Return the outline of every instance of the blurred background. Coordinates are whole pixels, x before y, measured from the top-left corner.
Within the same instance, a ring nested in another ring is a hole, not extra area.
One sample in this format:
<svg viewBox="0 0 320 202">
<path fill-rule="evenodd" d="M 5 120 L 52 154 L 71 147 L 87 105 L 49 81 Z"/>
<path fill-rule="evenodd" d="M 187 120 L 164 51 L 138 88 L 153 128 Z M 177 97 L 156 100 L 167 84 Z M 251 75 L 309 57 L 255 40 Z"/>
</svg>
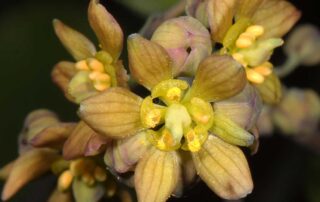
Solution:
<svg viewBox="0 0 320 202">
<path fill-rule="evenodd" d="M 58 18 L 83 33 L 95 42 L 94 33 L 90 30 L 86 15 L 88 0 L 0 0 L 0 7 L 0 133 L 0 167 L 17 157 L 17 137 L 22 127 L 25 116 L 32 110 L 40 108 L 47 108 L 56 112 L 64 122 L 77 120 L 76 112 L 77 107 L 66 100 L 61 92 L 51 81 L 50 74 L 53 65 L 61 60 L 72 60 L 55 36 L 52 27 L 52 19 Z M 254 192 L 244 201 L 265 202 L 300 202 L 305 201 L 316 202 L 320 201 L 320 155 L 296 143 L 289 138 L 275 133 L 272 137 L 262 138 L 259 151 L 256 155 L 248 157 L 255 185 Z M 126 36 L 131 33 L 138 32 L 149 14 L 161 11 L 174 4 L 177 0 L 107 0 L 101 0 L 107 7 L 122 27 Z M 320 66 L 300 67 L 283 81 L 288 86 L 298 86 L 304 88 L 312 88 L 320 94 Z M 47 176 L 32 183 L 25 188 L 15 197 L 10 201 L 46 201 L 47 196 L 54 185 L 54 177 Z M 320 18 L 318 8 L 315 4 L 317 0 L 291 0 L 304 14 L 298 24 L 311 23 L 319 27 Z M 169 201 L 220 201 L 203 183 L 200 183 L 181 200 L 171 199 Z M 279 64 L 283 62 L 283 52 L 279 49 L 275 54 L 274 62 Z M 46 182 L 49 188 L 38 188 Z M 4 184 L 0 182 L 0 190 Z"/>
</svg>

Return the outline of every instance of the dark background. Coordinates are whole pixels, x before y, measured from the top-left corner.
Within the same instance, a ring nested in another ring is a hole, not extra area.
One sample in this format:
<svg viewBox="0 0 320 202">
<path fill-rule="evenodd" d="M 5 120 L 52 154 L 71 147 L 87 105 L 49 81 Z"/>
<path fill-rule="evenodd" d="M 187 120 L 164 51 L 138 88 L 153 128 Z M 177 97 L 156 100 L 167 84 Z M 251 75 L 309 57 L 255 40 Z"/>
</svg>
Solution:
<svg viewBox="0 0 320 202">
<path fill-rule="evenodd" d="M 55 36 L 52 27 L 52 18 L 58 18 L 83 33 L 95 42 L 95 37 L 88 24 L 86 13 L 88 1 L 84 0 L 0 0 L 0 167 L 17 157 L 17 138 L 26 115 L 32 110 L 40 108 L 47 108 L 57 112 L 63 121 L 77 120 L 75 112 L 77 107 L 66 100 L 57 87 L 51 82 L 50 73 L 54 64 L 61 60 L 72 60 Z M 248 157 L 255 185 L 253 192 L 245 201 L 264 202 L 300 202 L 305 201 L 316 202 L 320 201 L 320 156 L 306 148 L 297 144 L 288 137 L 276 133 L 273 137 L 262 139 L 259 152 L 253 156 Z M 114 1 L 108 0 L 107 7 L 121 25 L 126 36 L 130 33 L 137 32 L 143 24 L 148 8 L 139 13 L 133 11 Z M 305 88 L 313 88 L 320 94 L 320 65 L 312 67 L 301 67 L 283 81 L 289 86 L 297 86 Z M 54 178 L 47 176 L 30 184 L 10 201 L 45 201 L 50 189 L 54 186 Z M 316 0 L 294 0 L 293 3 L 304 13 L 299 23 L 304 23 L 308 22 L 319 26 L 320 18 Z M 202 182 L 192 191 L 189 191 L 186 197 L 179 200 L 173 199 L 169 201 L 220 201 Z M 282 60 L 282 53 L 279 49 L 274 58 L 275 62 L 281 64 Z M 148 0 L 151 5 L 162 1 L 156 0 Z M 42 188 L 44 183 L 48 183 L 48 189 Z M 166 1 L 166 5 L 171 2 Z M 4 183 L 0 183 L 1 188 Z"/>
</svg>

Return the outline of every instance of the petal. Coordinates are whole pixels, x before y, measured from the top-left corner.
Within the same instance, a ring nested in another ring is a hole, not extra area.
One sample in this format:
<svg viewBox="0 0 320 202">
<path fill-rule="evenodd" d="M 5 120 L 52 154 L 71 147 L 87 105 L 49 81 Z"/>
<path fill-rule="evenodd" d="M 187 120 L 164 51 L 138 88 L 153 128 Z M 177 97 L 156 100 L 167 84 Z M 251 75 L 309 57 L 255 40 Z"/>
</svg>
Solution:
<svg viewBox="0 0 320 202">
<path fill-rule="evenodd" d="M 218 138 L 210 135 L 200 151 L 195 153 L 192 153 L 195 166 L 197 171 L 199 175 L 214 192 L 221 197 L 225 199 L 231 200 L 238 199 L 244 197 L 252 191 L 253 185 L 250 172 L 245 156 L 239 148 L 226 143 Z"/>
<path fill-rule="evenodd" d="M 215 113 L 214 118 L 214 122 L 212 127 L 210 130 L 216 135 L 222 139 L 226 142 L 227 142 L 234 145 L 244 146 L 248 146 L 252 144 L 254 140 L 254 136 L 242 128 L 222 114 L 218 113 Z"/>
<path fill-rule="evenodd" d="M 71 28 L 60 21 L 56 19 L 53 22 L 54 29 L 56 34 L 64 46 L 77 61 L 92 57 L 95 55 L 96 51 L 95 47 L 89 39 L 88 39 L 83 35 L 77 31 Z"/>
<path fill-rule="evenodd" d="M 272 74 L 267 77 L 266 77 L 264 82 L 260 84 L 254 84 L 255 86 L 258 90 L 263 101 L 268 104 L 277 104 L 280 100 L 282 96 L 281 83 L 279 79 L 275 74 Z"/>
<path fill-rule="evenodd" d="M 140 118 L 140 107 L 142 102 L 141 98 L 128 90 L 123 88 L 115 87 L 105 91 L 82 102 L 80 108 L 79 112 L 81 117 L 86 123 L 100 134 L 110 137 L 115 138 L 123 138 L 134 134 L 142 129 Z"/>
<path fill-rule="evenodd" d="M 104 161 L 107 166 L 113 169 L 117 172 L 122 173 L 124 173 L 130 170 L 142 157 L 149 149 L 150 147 L 150 143 L 146 138 L 146 132 L 141 132 L 131 137 L 121 140 L 117 140 L 112 142 L 112 144 L 108 146 L 104 157 Z"/>
<path fill-rule="evenodd" d="M 235 96 L 228 99 L 213 103 L 214 111 L 216 113 L 222 114 L 235 123 L 241 127 L 247 129 L 251 129 L 255 125 L 260 113 L 262 106 L 262 101 L 259 95 L 259 93 L 254 87 L 249 84 L 247 84 L 244 90 L 240 93 Z"/>
<path fill-rule="evenodd" d="M 30 140 L 30 143 L 35 147 L 56 147 L 60 148 L 71 133 L 74 128 L 76 124 L 74 123 L 61 123 L 54 125 L 46 128 L 40 132 L 40 133 Z"/>
<path fill-rule="evenodd" d="M 122 50 L 123 42 L 123 33 L 118 23 L 117 22 L 110 13 L 106 10 L 104 6 L 99 3 L 99 0 L 91 0 L 88 10 L 88 16 L 90 25 L 94 31 L 100 42 L 103 50 L 104 50 L 111 54 L 111 55 L 116 61 L 120 55 Z"/>
<path fill-rule="evenodd" d="M 149 201 L 158 202 L 163 202 L 167 200 L 170 196 L 174 190 L 177 185 L 180 173 L 179 161 L 176 152 L 165 152 L 154 148 L 148 151 L 144 157 L 140 160 L 135 171 L 135 186 L 139 202 L 151 202 Z"/>
<path fill-rule="evenodd" d="M 56 189 L 55 189 L 48 200 L 48 202 L 73 202 L 72 197 L 70 192 L 63 192 Z"/>
<path fill-rule="evenodd" d="M 191 16 L 195 18 L 201 22 L 204 26 L 209 27 L 208 20 L 207 3 L 209 1 L 199 0 L 187 0 L 186 3 L 185 11 L 188 16 Z"/>
<path fill-rule="evenodd" d="M 116 74 L 117 86 L 121 87 L 128 88 L 129 75 L 128 75 L 127 71 L 123 65 L 122 61 L 117 61 L 116 65 L 115 63 L 114 65 L 116 70 Z"/>
<path fill-rule="evenodd" d="M 65 159 L 69 160 L 85 156 L 97 155 L 96 154 L 100 153 L 107 143 L 107 138 L 103 136 L 98 134 L 90 128 L 87 124 L 82 121 L 80 121 L 73 131 L 70 136 L 65 143 L 63 147 L 63 155 Z"/>
<path fill-rule="evenodd" d="M 102 198 L 105 193 L 105 189 L 103 185 L 99 184 L 95 184 L 94 186 L 90 186 L 85 183 L 81 180 L 79 179 L 75 179 L 74 181 L 73 179 L 72 189 L 74 197 L 76 202 L 98 202 Z"/>
<path fill-rule="evenodd" d="M 9 176 L 13 168 L 15 161 L 13 161 L 7 164 L 1 168 L 0 169 L 0 180 L 6 180 Z"/>
<path fill-rule="evenodd" d="M 241 64 L 237 62 L 229 56 L 223 56 L 213 55 L 208 57 L 203 61 L 200 64 L 191 88 L 189 92 L 188 98 L 194 97 L 198 97 L 210 102 L 215 101 L 221 100 L 232 96 L 240 92 L 245 86 L 247 82 L 246 75 L 245 71 Z"/>
<path fill-rule="evenodd" d="M 165 49 L 156 43 L 145 39 L 137 34 L 129 35 L 128 42 L 129 65 L 132 76 L 142 85 L 149 89 L 150 89 L 160 82 L 164 80 L 171 79 L 172 77 L 172 62 L 170 58 Z"/>
<path fill-rule="evenodd" d="M 217 42 L 222 42 L 224 37 L 226 34 L 229 28 L 232 24 L 233 22 L 233 18 L 236 6 L 238 2 L 237 0 L 209 0 L 207 9 L 208 13 L 208 19 L 210 27 L 212 39 Z"/>
<path fill-rule="evenodd" d="M 69 84 L 68 89 L 68 96 L 71 97 L 74 102 L 79 103 L 83 100 L 87 98 L 97 94 L 98 92 L 94 87 L 92 81 L 90 80 L 89 75 L 90 73 L 87 71 L 79 71 L 72 79 Z"/>
<path fill-rule="evenodd" d="M 274 1 L 268 0 L 270 1 L 264 1 L 256 11 L 253 16 L 252 19 L 253 24 L 260 25 L 264 27 L 265 33 L 261 37 L 261 39 L 264 39 L 273 37 L 280 38 L 288 32 L 292 27 L 299 19 L 302 13 L 296 9 L 292 4 L 287 1 L 280 1 L 272 0 Z"/>
<path fill-rule="evenodd" d="M 242 18 L 251 18 L 256 11 L 258 7 L 262 4 L 264 0 L 238 0 L 238 4 L 236 16 L 237 19 Z"/>
<path fill-rule="evenodd" d="M 52 162 L 58 158 L 58 154 L 54 150 L 46 149 L 33 149 L 20 156 L 15 162 L 13 166 L 12 170 L 4 186 L 2 193 L 2 200 L 7 200 L 10 198 L 27 183 L 43 174 L 50 169 Z"/>
<path fill-rule="evenodd" d="M 184 74 L 189 75 L 194 75 L 199 64 L 205 57 L 209 56 L 212 50 L 210 35 L 207 29 L 197 20 L 191 17 L 187 16 L 183 16 L 181 17 L 175 18 L 166 21 L 157 28 L 154 33 L 151 40 L 159 44 L 166 49 L 173 62 L 173 69 L 174 75 Z"/>
<path fill-rule="evenodd" d="M 62 61 L 57 64 L 54 67 L 51 73 L 51 77 L 53 81 L 64 93 L 67 98 L 71 101 L 72 101 L 72 99 L 68 93 L 68 85 L 72 78 L 76 73 L 77 72 L 75 68 L 74 63 L 65 61 Z"/>
</svg>

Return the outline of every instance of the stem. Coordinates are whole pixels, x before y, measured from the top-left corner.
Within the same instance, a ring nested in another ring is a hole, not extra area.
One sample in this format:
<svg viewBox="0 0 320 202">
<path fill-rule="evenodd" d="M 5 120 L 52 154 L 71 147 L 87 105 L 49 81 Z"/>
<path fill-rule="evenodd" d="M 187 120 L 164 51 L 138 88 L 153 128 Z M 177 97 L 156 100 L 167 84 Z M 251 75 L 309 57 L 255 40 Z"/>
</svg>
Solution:
<svg viewBox="0 0 320 202">
<path fill-rule="evenodd" d="M 288 75 L 296 69 L 299 65 L 300 61 L 299 57 L 298 57 L 294 55 L 290 55 L 287 59 L 285 63 L 281 66 L 275 68 L 275 73 L 281 78 L 282 78 Z"/>
<path fill-rule="evenodd" d="M 165 21 L 171 18 L 177 17 L 178 16 L 183 13 L 185 8 L 186 2 L 186 0 L 180 0 L 179 2 L 171 7 L 166 11 L 152 15 L 148 18 L 145 24 L 139 32 L 141 35 L 147 38 L 150 38 L 157 27 Z"/>
</svg>

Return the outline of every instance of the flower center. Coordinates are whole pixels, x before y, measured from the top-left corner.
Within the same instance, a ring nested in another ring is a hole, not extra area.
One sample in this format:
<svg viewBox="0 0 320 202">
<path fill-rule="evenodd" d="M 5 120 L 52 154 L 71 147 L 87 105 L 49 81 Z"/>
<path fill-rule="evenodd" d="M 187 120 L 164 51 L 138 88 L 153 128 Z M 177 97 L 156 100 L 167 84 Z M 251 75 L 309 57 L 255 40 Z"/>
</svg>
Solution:
<svg viewBox="0 0 320 202">
<path fill-rule="evenodd" d="M 200 150 L 201 146 L 207 137 L 209 128 L 213 125 L 213 110 L 211 104 L 197 97 L 193 97 L 190 101 L 185 102 L 183 98 L 188 85 L 185 81 L 170 79 L 172 80 L 167 80 L 160 83 L 152 89 L 152 95 L 145 98 L 142 103 L 140 115 L 144 127 L 148 128 L 147 132 L 149 135 L 150 142 L 159 149 L 167 151 L 170 150 L 175 150 L 180 148 L 194 152 Z M 161 100 L 159 104 L 154 103 L 154 98 L 158 98 Z"/>
<path fill-rule="evenodd" d="M 106 73 L 104 65 L 98 60 L 94 58 L 87 58 L 89 59 L 82 60 L 78 62 L 77 62 L 75 66 L 77 70 L 82 71 L 90 71 L 89 78 L 92 82 L 94 87 L 97 91 L 102 91 L 110 87 L 111 85 L 111 78 L 109 74 L 107 73 Z M 109 65 L 111 65 L 112 59 L 110 63 Z"/>
</svg>

